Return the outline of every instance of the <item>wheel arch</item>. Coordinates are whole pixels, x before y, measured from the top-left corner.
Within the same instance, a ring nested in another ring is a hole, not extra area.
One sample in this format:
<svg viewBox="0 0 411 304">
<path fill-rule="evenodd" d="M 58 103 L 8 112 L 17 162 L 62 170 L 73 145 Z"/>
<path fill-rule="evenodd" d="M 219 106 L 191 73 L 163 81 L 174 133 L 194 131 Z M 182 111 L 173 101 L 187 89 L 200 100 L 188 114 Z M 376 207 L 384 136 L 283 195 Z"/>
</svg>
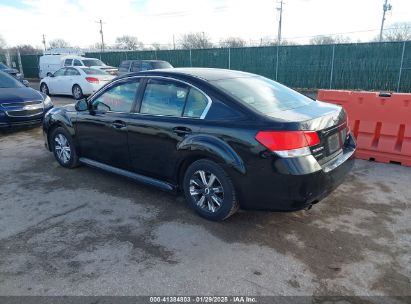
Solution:
<svg viewBox="0 0 411 304">
<path fill-rule="evenodd" d="M 185 157 L 179 162 L 177 172 L 177 182 L 180 184 L 186 170 L 192 163 L 200 159 L 209 159 L 216 162 L 233 169 L 242 174 L 246 174 L 246 169 L 243 161 L 239 155 L 224 141 L 214 136 L 208 135 L 193 135 L 195 136 L 190 136 L 185 139 L 178 145 L 177 150 L 185 153 Z"/>
</svg>

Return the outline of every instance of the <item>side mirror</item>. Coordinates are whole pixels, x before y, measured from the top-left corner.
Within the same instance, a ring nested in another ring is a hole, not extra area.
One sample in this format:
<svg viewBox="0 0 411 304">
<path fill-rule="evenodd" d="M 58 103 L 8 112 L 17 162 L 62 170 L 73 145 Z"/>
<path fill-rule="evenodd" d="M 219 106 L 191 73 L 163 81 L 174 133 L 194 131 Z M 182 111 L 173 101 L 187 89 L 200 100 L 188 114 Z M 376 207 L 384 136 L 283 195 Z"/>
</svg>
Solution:
<svg viewBox="0 0 411 304">
<path fill-rule="evenodd" d="M 75 105 L 75 109 L 78 111 L 85 111 L 89 110 L 89 104 L 86 99 L 80 99 L 82 100 L 78 100 Z"/>
<path fill-rule="evenodd" d="M 52 73 L 48 76 L 52 78 L 56 76 Z"/>
</svg>

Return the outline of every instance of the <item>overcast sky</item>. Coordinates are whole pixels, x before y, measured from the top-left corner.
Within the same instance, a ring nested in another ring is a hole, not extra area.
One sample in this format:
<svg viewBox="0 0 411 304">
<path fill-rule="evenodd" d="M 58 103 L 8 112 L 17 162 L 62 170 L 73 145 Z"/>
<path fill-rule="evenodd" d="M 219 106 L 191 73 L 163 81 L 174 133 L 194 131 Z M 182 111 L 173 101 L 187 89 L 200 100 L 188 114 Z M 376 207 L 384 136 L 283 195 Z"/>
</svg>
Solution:
<svg viewBox="0 0 411 304">
<path fill-rule="evenodd" d="M 76 46 L 87 47 L 99 42 L 99 25 L 95 22 L 102 18 L 106 43 L 114 44 L 115 38 L 122 35 L 136 36 L 146 44 L 157 42 L 163 44 L 172 43 L 173 33 L 177 40 L 181 34 L 189 32 L 205 32 L 216 42 L 225 37 L 237 36 L 247 40 L 257 41 L 264 37 L 276 38 L 278 24 L 277 1 L 273 0 L 114 0 L 107 1 L 88 0 L 0 0 L 0 33 L 9 45 L 26 44 L 41 46 L 42 34 L 46 35 L 47 40 L 61 38 Z M 360 40 L 365 41 L 370 40 L 378 34 L 382 15 L 383 0 L 285 0 L 283 15 L 283 37 L 298 43 L 308 42 L 310 36 L 343 33 L 354 41 Z M 390 0 L 393 10 L 387 14 L 386 21 L 387 26 L 395 22 L 411 22 L 411 0 Z"/>
</svg>

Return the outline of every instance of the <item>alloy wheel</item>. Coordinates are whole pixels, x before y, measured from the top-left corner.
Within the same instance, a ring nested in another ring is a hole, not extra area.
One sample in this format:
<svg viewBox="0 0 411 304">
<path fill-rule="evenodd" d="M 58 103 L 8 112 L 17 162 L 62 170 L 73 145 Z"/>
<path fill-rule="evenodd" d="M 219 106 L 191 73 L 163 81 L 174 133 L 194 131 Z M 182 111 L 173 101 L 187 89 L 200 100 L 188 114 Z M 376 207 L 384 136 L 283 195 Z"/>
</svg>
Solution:
<svg viewBox="0 0 411 304">
<path fill-rule="evenodd" d="M 56 154 L 60 161 L 64 164 L 68 163 L 70 161 L 71 153 L 70 145 L 68 140 L 63 134 L 59 133 L 55 136 L 54 140 L 55 142 L 55 148 Z"/>
<path fill-rule="evenodd" d="M 204 170 L 199 170 L 194 173 L 190 179 L 189 187 L 189 191 L 192 198 L 198 206 L 206 211 L 213 213 L 218 211 L 222 205 L 224 198 L 224 191 L 223 187 L 221 183 L 218 179 L 215 174 Z"/>
<path fill-rule="evenodd" d="M 78 99 L 81 97 L 82 91 L 81 93 L 81 88 L 77 86 L 76 85 L 74 89 L 73 90 L 74 96 L 77 100 Z"/>
</svg>

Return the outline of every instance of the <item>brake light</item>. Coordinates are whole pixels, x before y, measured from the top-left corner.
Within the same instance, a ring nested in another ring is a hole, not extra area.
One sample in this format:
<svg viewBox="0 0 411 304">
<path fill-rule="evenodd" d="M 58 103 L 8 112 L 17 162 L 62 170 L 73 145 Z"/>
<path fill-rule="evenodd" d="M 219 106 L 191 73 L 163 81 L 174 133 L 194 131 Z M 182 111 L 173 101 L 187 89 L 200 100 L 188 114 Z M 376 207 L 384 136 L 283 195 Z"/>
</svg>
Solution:
<svg viewBox="0 0 411 304">
<path fill-rule="evenodd" d="M 314 146 L 319 144 L 320 142 L 317 132 L 313 131 L 259 131 L 256 136 L 256 140 L 266 147 L 269 150 L 274 152 L 283 157 L 293 157 L 309 155 L 311 154 L 309 147 Z"/>
<path fill-rule="evenodd" d="M 99 83 L 99 79 L 94 77 L 87 77 L 85 78 L 88 82 L 97 84 Z"/>
</svg>

